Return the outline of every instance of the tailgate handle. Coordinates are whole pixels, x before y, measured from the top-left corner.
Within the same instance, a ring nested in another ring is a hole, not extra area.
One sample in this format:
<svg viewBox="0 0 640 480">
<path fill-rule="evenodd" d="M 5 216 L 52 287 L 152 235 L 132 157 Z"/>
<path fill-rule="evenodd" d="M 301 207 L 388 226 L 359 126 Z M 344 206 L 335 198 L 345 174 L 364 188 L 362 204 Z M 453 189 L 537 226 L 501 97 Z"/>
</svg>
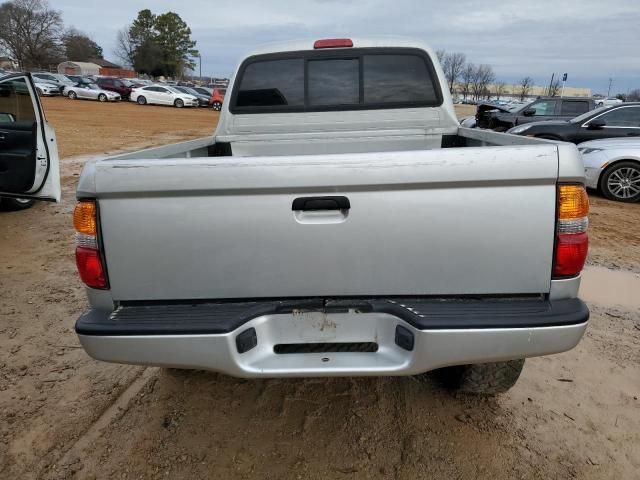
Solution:
<svg viewBox="0 0 640 480">
<path fill-rule="evenodd" d="M 292 210 L 297 211 L 309 211 L 332 210 L 346 210 L 350 209 L 350 202 L 348 198 L 344 196 L 322 196 L 320 197 L 299 197 L 294 200 L 292 206 Z"/>
</svg>

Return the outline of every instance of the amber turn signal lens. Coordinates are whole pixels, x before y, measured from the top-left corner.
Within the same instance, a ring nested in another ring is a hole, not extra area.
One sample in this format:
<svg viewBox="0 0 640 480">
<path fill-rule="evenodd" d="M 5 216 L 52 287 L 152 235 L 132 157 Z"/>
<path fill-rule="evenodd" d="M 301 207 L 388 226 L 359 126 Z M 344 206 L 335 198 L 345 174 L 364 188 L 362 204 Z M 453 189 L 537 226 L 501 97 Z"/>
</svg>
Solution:
<svg viewBox="0 0 640 480">
<path fill-rule="evenodd" d="M 558 191 L 559 200 L 558 203 L 558 219 L 561 220 L 582 218 L 587 216 L 589 211 L 589 200 L 584 186 L 580 185 L 560 185 Z"/>
<path fill-rule="evenodd" d="M 97 232 L 96 221 L 96 206 L 94 201 L 79 201 L 75 208 L 73 218 L 75 230 L 79 233 L 87 235 L 96 236 Z"/>
</svg>

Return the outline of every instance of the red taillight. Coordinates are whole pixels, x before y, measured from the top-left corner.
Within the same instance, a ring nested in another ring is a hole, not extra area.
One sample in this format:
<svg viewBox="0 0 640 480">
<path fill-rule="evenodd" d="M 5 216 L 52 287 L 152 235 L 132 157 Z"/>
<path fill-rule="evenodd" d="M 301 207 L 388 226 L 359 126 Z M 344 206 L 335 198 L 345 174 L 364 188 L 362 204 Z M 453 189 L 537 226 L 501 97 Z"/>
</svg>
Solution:
<svg viewBox="0 0 640 480">
<path fill-rule="evenodd" d="M 102 289 L 107 288 L 107 283 L 105 274 L 99 252 L 97 250 L 78 246 L 76 249 L 76 264 L 82 281 L 88 286 L 93 288 Z"/>
<path fill-rule="evenodd" d="M 577 234 L 559 234 L 557 238 L 555 262 L 553 272 L 553 277 L 567 277 L 577 275 L 583 268 L 587 257 L 588 249 L 588 235 L 585 233 L 579 233 Z"/>
<path fill-rule="evenodd" d="M 324 39 L 315 41 L 314 45 L 314 49 L 335 48 L 349 47 L 353 47 L 353 40 L 344 38 L 340 38 L 338 39 Z"/>
<path fill-rule="evenodd" d="M 563 278 L 577 276 L 584 267 L 588 251 L 588 237 L 587 233 L 589 204 L 586 191 L 583 185 L 569 184 L 558 185 L 558 214 L 556 233 L 556 245 L 553 269 L 553 278 Z"/>
<path fill-rule="evenodd" d="M 98 239 L 97 216 L 97 203 L 93 200 L 81 200 L 76 206 L 74 213 L 74 225 L 76 232 L 76 262 L 79 273 L 81 279 L 87 286 L 98 289 L 108 289 L 108 282 L 106 272 L 102 260 Z"/>
</svg>

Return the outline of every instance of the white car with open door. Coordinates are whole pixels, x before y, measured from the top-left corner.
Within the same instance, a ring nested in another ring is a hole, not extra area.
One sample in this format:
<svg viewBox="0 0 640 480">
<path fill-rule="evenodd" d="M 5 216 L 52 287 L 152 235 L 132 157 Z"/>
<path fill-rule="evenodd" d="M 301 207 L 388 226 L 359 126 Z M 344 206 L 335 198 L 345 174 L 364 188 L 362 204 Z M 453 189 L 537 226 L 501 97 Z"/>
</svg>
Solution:
<svg viewBox="0 0 640 480">
<path fill-rule="evenodd" d="M 59 201 L 61 193 L 59 173 L 59 160 L 54 130 L 47 122 L 31 74 L 23 73 L 6 76 L 0 79 L 0 208 L 14 210 L 29 208 L 37 200 Z"/>
<path fill-rule="evenodd" d="M 194 96 L 180 91 L 170 86 L 152 85 L 131 90 L 130 101 L 136 102 L 140 105 L 150 104 L 165 105 L 172 105 L 179 108 L 186 107 L 199 107 L 198 99 Z"/>
</svg>

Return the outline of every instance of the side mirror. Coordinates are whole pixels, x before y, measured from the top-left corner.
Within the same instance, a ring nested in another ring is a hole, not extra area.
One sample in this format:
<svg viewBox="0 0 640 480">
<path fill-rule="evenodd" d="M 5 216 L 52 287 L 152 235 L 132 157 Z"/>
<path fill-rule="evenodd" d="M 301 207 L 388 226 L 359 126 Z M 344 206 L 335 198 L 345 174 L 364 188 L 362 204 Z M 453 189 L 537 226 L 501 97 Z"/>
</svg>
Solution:
<svg viewBox="0 0 640 480">
<path fill-rule="evenodd" d="M 598 118 L 591 121 L 587 125 L 589 129 L 600 129 L 606 126 L 606 122 L 602 119 Z"/>
<path fill-rule="evenodd" d="M 536 110 L 532 108 L 529 108 L 523 111 L 523 113 L 524 116 L 531 116 L 535 115 L 536 111 Z"/>
</svg>

